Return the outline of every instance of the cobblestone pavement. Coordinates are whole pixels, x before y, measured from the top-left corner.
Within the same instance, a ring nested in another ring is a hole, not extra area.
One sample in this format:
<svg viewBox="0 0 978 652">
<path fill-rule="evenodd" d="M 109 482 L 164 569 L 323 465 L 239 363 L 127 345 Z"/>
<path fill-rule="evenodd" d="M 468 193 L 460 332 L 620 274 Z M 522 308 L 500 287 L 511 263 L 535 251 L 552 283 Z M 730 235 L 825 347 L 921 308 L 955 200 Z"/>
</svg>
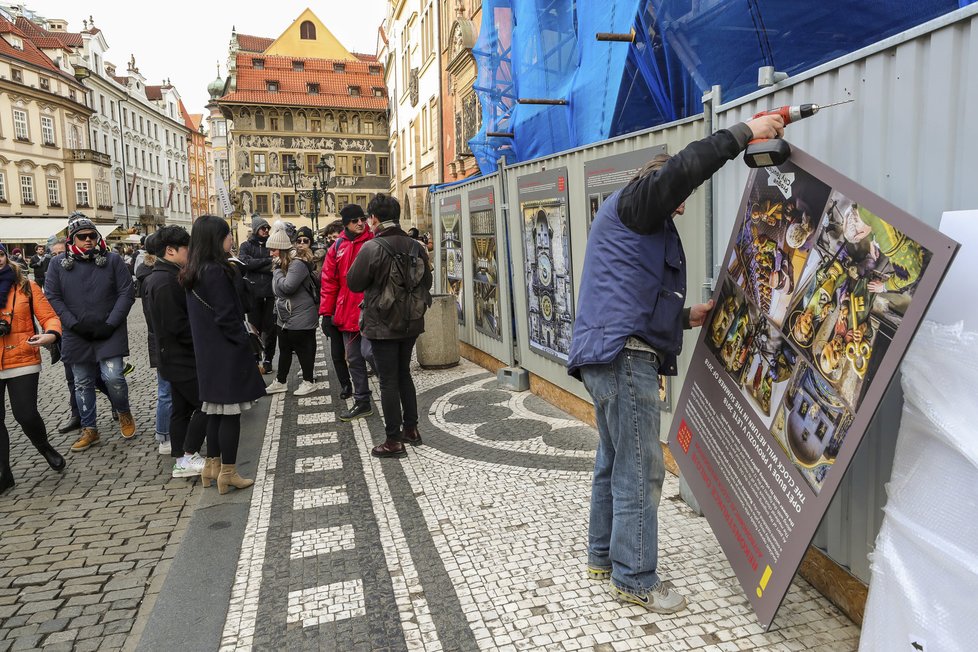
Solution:
<svg viewBox="0 0 978 652">
<path fill-rule="evenodd" d="M 8 403 L 6 409 L 16 487 L 0 498 L 0 651 L 25 649 L 102 650 L 123 649 L 139 608 L 159 587 L 194 506 L 196 480 L 170 479 L 170 459 L 159 455 L 155 437 L 156 375 L 147 362 L 145 326 L 138 301 L 130 315 L 129 338 L 135 372 L 128 377 L 131 403 L 138 428 L 137 437 L 125 442 L 111 418 L 108 398 L 98 398 L 100 443 L 84 452 L 71 454 L 68 449 L 79 433 L 57 434 L 57 426 L 70 414 L 63 365 L 45 365 L 41 378 L 39 407 L 54 446 L 68 459 L 63 475 L 51 471 L 13 421 Z"/>
<path fill-rule="evenodd" d="M 771 632 L 763 632 L 704 519 L 693 516 L 678 497 L 678 480 L 668 476 L 660 512 L 661 573 L 691 601 L 689 609 L 675 616 L 660 616 L 614 602 L 606 585 L 585 579 L 585 533 L 596 432 L 531 394 L 501 391 L 490 374 L 466 361 L 449 371 L 416 371 L 424 446 L 410 449 L 407 459 L 381 460 L 370 457 L 369 448 L 384 437 L 379 414 L 347 424 L 337 421 L 338 391 L 335 387 L 301 399 L 286 393 L 274 396 L 223 635 L 222 650 L 529 650 L 810 650 L 834 652 L 856 649 L 860 630 L 800 578 L 793 585 Z M 317 367 L 320 378 L 327 373 L 321 351 Z"/>
</svg>

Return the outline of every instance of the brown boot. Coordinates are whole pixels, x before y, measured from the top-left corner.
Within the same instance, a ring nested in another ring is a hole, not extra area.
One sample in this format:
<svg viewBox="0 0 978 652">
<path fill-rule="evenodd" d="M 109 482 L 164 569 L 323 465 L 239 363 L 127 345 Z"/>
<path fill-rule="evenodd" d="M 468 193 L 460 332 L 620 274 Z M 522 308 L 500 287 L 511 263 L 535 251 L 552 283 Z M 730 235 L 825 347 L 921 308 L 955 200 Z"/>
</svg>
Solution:
<svg viewBox="0 0 978 652">
<path fill-rule="evenodd" d="M 131 412 L 119 412 L 119 422 L 121 433 L 124 439 L 130 439 L 136 434 L 136 425 Z"/>
<path fill-rule="evenodd" d="M 201 480 L 202 486 L 206 488 L 210 487 L 213 482 L 216 482 L 220 473 L 221 467 L 220 457 L 207 457 L 205 460 L 205 464 L 201 474 Z"/>
<path fill-rule="evenodd" d="M 83 428 L 81 436 L 79 438 L 69 449 L 73 452 L 79 452 L 87 449 L 99 441 L 99 435 L 97 429 L 93 428 Z"/>
<path fill-rule="evenodd" d="M 404 426 L 401 432 L 401 441 L 402 441 L 413 446 L 418 446 L 424 444 L 419 433 L 417 425 L 413 426 Z"/>
<path fill-rule="evenodd" d="M 221 464 L 220 472 L 217 478 L 217 484 L 220 495 L 226 494 L 232 486 L 237 489 L 243 489 L 254 485 L 254 480 L 242 478 L 238 475 L 235 464 Z"/>
<path fill-rule="evenodd" d="M 399 440 L 388 438 L 384 443 L 373 448 L 371 454 L 376 457 L 386 458 L 389 457 L 405 457 L 407 454 L 404 444 Z"/>
</svg>

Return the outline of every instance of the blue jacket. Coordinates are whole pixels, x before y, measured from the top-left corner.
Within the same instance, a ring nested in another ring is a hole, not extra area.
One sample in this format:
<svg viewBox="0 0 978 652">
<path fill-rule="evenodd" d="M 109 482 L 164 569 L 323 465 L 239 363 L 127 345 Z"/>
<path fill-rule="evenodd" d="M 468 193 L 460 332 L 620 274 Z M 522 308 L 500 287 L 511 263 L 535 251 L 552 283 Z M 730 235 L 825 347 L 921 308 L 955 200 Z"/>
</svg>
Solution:
<svg viewBox="0 0 978 652">
<path fill-rule="evenodd" d="M 106 266 L 98 267 L 94 261 L 76 260 L 70 270 L 64 267 L 65 253 L 53 258 L 45 276 L 45 293 L 62 322 L 63 332 L 61 347 L 62 359 L 66 364 L 93 363 L 116 357 L 129 356 L 127 325 L 127 317 L 135 301 L 132 275 L 122 258 L 114 252 L 108 252 Z M 71 329 L 81 321 L 106 323 L 116 329 L 108 339 L 87 339 Z"/>
<path fill-rule="evenodd" d="M 595 217 L 588 240 L 577 311 L 568 363 L 568 373 L 578 377 L 580 368 L 587 365 L 611 363 L 623 349 L 628 337 L 634 335 L 655 348 L 661 356 L 660 374 L 676 375 L 676 356 L 681 352 L 684 321 L 684 304 L 686 296 L 686 261 L 681 241 L 671 215 L 701 183 L 711 176 L 727 161 L 736 157 L 750 140 L 750 129 L 741 123 L 689 145 L 670 159 L 656 172 L 631 182 L 604 202 Z"/>
</svg>

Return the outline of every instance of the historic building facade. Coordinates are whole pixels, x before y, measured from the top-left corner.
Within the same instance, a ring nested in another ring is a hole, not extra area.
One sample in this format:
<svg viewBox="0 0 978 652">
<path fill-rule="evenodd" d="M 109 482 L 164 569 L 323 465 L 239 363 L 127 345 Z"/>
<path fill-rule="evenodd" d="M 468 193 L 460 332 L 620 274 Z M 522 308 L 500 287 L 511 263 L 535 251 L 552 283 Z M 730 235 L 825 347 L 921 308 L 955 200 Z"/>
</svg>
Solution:
<svg viewBox="0 0 978 652">
<path fill-rule="evenodd" d="M 184 114 L 184 119 L 190 131 L 188 143 L 188 164 L 191 210 L 193 220 L 209 212 L 209 195 L 207 144 L 207 137 L 203 130 L 203 114 L 189 114 L 181 102 L 181 109 Z"/>
<path fill-rule="evenodd" d="M 387 68 L 386 82 L 391 98 L 391 116 L 392 192 L 402 203 L 402 222 L 416 226 L 423 231 L 431 230 L 431 203 L 428 186 L 442 182 L 442 70 L 439 21 L 442 10 L 436 0 L 392 0 L 382 30 L 383 40 L 381 56 Z"/>
<path fill-rule="evenodd" d="M 442 53 L 442 124 L 441 141 L 443 168 L 442 179 L 446 182 L 456 181 L 479 173 L 478 166 L 467 142 L 478 133 L 482 122 L 481 107 L 474 89 L 478 74 L 478 68 L 471 51 L 477 40 L 482 18 L 482 0 L 440 0 L 441 5 L 440 46 Z"/>
<path fill-rule="evenodd" d="M 229 191 L 236 215 L 249 216 L 255 211 L 270 220 L 281 218 L 300 224 L 310 224 L 311 202 L 295 194 L 288 170 L 293 161 L 299 168 L 300 190 L 311 190 L 321 158 L 333 168 L 332 179 L 317 219 L 320 228 L 337 217 L 338 211 L 351 202 L 366 206 L 373 194 L 390 191 L 389 174 L 387 99 L 382 65 L 375 56 L 349 53 L 311 11 L 307 10 L 277 40 L 232 33 L 227 80 L 211 85 L 210 123 L 217 171 L 227 162 Z M 238 237 L 244 237 L 251 220 L 241 220 Z"/>
<path fill-rule="evenodd" d="M 67 216 L 77 209 L 102 222 L 112 222 L 111 200 L 107 193 L 111 161 L 106 155 L 94 150 L 90 142 L 87 126 L 93 112 L 86 104 L 87 90 L 75 78 L 68 60 L 68 50 L 55 38 L 35 38 L 6 18 L 0 16 L 0 217 L 37 218 L 60 218 L 56 223 L 60 230 L 65 224 Z"/>
</svg>

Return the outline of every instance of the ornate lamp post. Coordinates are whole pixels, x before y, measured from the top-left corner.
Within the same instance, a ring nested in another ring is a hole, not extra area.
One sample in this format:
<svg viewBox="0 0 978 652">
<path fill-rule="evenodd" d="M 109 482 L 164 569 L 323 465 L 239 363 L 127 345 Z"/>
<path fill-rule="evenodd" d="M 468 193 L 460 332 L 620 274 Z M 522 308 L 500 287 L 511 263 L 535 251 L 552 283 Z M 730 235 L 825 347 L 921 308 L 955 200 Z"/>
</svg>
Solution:
<svg viewBox="0 0 978 652">
<path fill-rule="evenodd" d="M 311 203 L 309 216 L 313 224 L 313 229 L 318 238 L 318 218 L 320 211 L 320 204 L 326 197 L 326 192 L 334 168 L 326 162 L 325 156 L 321 156 L 319 163 L 315 166 L 316 176 L 313 181 L 311 190 L 300 190 L 299 186 L 301 179 L 301 170 L 294 158 L 287 169 L 297 198 L 308 198 Z"/>
</svg>

